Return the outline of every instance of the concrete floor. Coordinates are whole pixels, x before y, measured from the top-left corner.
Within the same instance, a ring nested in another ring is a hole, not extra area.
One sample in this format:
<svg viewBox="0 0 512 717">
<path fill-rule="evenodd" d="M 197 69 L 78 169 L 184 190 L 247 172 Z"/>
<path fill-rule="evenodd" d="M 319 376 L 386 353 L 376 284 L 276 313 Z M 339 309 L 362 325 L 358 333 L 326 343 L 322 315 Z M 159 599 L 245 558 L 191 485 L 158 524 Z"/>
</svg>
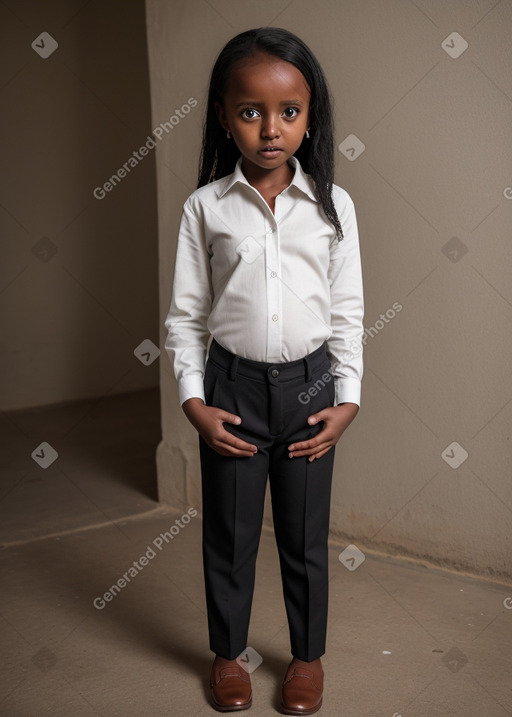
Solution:
<svg viewBox="0 0 512 717">
<path fill-rule="evenodd" d="M 191 717 L 217 714 L 208 705 L 206 687 L 212 656 L 208 649 L 201 565 L 201 516 L 181 519 L 182 512 L 159 506 L 155 500 L 154 450 L 159 439 L 158 392 L 143 392 L 101 401 L 1 416 L 0 423 L 4 447 L 0 509 L 2 513 L 1 593 L 2 680 L 0 690 L 0 715 L 8 717 L 56 716 Z M 343 563 L 337 558 L 346 545 L 332 544 L 328 649 L 323 661 L 327 679 L 322 714 L 328 717 L 501 717 L 512 714 L 512 587 L 454 574 L 402 560 L 366 553 L 363 563 Z M 277 714 L 279 685 L 289 660 L 288 635 L 273 535 L 269 530 L 262 535 L 249 644 L 264 660 L 252 674 L 254 701 L 250 714 L 265 717 Z M 43 440 L 58 450 L 59 458 L 44 470 L 29 456 Z M 103 597 L 124 573 L 129 578 L 110 600 Z"/>
</svg>

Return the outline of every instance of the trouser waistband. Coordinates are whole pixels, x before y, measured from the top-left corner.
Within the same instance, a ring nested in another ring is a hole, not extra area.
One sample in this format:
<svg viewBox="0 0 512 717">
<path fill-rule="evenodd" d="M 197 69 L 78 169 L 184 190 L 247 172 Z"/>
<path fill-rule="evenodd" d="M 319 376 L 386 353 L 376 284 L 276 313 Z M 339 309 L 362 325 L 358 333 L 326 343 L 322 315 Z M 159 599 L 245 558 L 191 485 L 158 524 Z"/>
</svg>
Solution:
<svg viewBox="0 0 512 717">
<path fill-rule="evenodd" d="M 310 381 L 314 373 L 325 366 L 327 355 L 325 342 L 316 350 L 300 359 L 289 362 L 277 362 L 271 363 L 249 360 L 230 352 L 213 339 L 209 351 L 209 358 L 227 371 L 231 380 L 235 380 L 237 374 L 255 380 L 277 379 L 281 381 L 303 378 L 306 382 Z"/>
</svg>

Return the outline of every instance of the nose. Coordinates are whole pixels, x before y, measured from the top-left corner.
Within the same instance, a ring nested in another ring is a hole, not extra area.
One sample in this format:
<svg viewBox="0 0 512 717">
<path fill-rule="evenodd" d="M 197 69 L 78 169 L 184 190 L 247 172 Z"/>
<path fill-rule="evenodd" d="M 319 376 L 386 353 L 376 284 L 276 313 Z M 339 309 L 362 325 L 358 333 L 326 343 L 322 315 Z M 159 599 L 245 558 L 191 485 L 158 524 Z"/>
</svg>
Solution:
<svg viewBox="0 0 512 717">
<path fill-rule="evenodd" d="M 265 116 L 264 122 L 262 126 L 261 133 L 262 137 L 268 139 L 274 139 L 280 136 L 279 126 L 277 117 L 274 114 Z"/>
</svg>

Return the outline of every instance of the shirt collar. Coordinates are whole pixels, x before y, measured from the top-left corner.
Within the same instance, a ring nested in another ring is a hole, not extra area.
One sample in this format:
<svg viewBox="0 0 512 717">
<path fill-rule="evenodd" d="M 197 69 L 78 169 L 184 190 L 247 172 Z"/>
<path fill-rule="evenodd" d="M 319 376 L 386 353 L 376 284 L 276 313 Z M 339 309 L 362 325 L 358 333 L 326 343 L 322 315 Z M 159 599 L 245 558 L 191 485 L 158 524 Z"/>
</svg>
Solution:
<svg viewBox="0 0 512 717">
<path fill-rule="evenodd" d="M 289 187 L 294 186 L 316 202 L 319 202 L 314 193 L 312 179 L 303 170 L 298 159 L 293 155 L 288 161 L 292 168 L 295 168 L 294 175 L 290 183 Z M 219 181 L 219 186 L 216 193 L 219 198 L 223 197 L 233 186 L 239 183 L 251 186 L 247 180 L 241 169 L 242 157 L 237 160 L 235 167 L 234 172 Z"/>
</svg>

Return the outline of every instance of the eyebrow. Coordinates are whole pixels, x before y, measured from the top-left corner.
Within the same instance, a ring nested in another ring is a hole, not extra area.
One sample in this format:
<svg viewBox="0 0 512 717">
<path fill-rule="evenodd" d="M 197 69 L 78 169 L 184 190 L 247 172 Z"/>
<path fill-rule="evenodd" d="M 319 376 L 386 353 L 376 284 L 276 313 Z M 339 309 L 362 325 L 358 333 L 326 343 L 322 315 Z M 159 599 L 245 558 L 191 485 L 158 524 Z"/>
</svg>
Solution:
<svg viewBox="0 0 512 717">
<path fill-rule="evenodd" d="M 261 107 L 265 104 L 260 102 L 248 100 L 237 103 L 236 108 L 244 105 L 248 105 L 256 107 Z M 291 99 L 289 100 L 281 101 L 279 104 L 283 106 L 294 105 L 302 105 L 305 103 L 299 99 Z"/>
</svg>

